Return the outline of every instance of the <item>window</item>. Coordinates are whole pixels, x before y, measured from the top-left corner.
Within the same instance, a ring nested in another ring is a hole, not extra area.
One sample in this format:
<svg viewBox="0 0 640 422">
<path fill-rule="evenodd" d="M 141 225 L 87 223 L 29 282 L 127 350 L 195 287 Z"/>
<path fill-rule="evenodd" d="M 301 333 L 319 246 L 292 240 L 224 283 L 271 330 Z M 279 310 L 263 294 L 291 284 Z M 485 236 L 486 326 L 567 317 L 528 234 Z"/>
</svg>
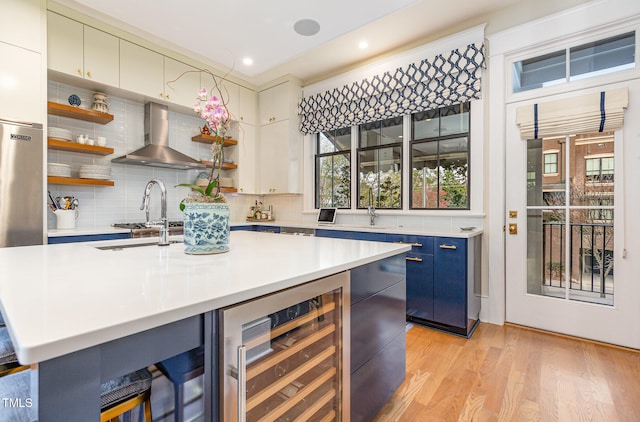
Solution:
<svg viewBox="0 0 640 422">
<path fill-rule="evenodd" d="M 360 125 L 357 155 L 358 159 L 358 208 L 365 208 L 371 204 L 376 208 L 397 209 L 402 209 L 402 146 L 403 118 L 399 117 Z"/>
<path fill-rule="evenodd" d="M 520 61 L 513 64 L 513 72 L 512 91 L 515 93 L 566 82 L 634 68 L 635 64 L 635 32 L 629 32 L 611 37 Z M 567 66 L 570 71 L 567 76 Z"/>
<path fill-rule="evenodd" d="M 544 153 L 544 174 L 558 174 L 558 152 L 552 152 L 550 153 Z"/>
<path fill-rule="evenodd" d="M 351 208 L 351 127 L 327 132 L 322 132 L 317 135 L 316 156 L 316 208 L 325 207 Z"/>
<path fill-rule="evenodd" d="M 614 160 L 613 155 L 609 157 L 589 158 L 585 159 L 585 169 L 586 180 L 592 182 L 598 182 L 602 183 L 607 182 L 613 182 L 614 176 Z"/>
<path fill-rule="evenodd" d="M 412 167 L 410 209 L 469 209 L 469 180 L 468 175 L 469 153 L 469 104 L 465 103 L 419 113 L 412 115 L 412 140 L 410 144 L 410 159 Z"/>
</svg>

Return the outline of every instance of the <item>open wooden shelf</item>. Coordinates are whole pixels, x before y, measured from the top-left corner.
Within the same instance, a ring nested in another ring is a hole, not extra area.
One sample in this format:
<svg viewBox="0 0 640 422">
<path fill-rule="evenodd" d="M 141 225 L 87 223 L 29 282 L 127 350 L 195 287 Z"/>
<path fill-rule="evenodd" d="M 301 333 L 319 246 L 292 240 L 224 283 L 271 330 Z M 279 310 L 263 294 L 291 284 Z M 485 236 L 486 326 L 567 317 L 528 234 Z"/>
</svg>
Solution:
<svg viewBox="0 0 640 422">
<path fill-rule="evenodd" d="M 238 165 L 234 163 L 223 163 L 221 168 L 222 170 L 226 170 L 237 169 L 238 167 Z M 206 165 L 207 167 L 211 167 L 212 165 L 212 161 L 204 160 L 200 160 L 202 164 Z"/>
<path fill-rule="evenodd" d="M 110 180 L 95 179 L 79 178 L 61 177 L 55 176 L 48 176 L 47 180 L 49 184 L 72 185 L 82 185 L 105 186 L 114 186 L 114 181 Z"/>
<path fill-rule="evenodd" d="M 221 187 L 220 189 L 222 193 L 237 193 L 237 188 L 225 187 Z"/>
<path fill-rule="evenodd" d="M 192 141 L 202 143 L 208 144 L 212 144 L 215 142 L 220 142 L 222 138 L 209 135 L 200 134 L 192 137 Z M 229 138 L 225 138 L 222 143 L 223 147 L 237 145 L 238 141 Z"/>
<path fill-rule="evenodd" d="M 85 109 L 68 105 L 51 102 L 48 102 L 48 114 L 71 118 L 93 122 L 101 124 L 106 124 L 114 120 L 114 116 L 113 115 Z"/>
<path fill-rule="evenodd" d="M 48 148 L 52 150 L 57 150 L 75 152 L 82 153 L 105 156 L 113 153 L 115 149 L 111 148 L 105 147 L 80 144 L 49 138 L 48 141 Z"/>
</svg>

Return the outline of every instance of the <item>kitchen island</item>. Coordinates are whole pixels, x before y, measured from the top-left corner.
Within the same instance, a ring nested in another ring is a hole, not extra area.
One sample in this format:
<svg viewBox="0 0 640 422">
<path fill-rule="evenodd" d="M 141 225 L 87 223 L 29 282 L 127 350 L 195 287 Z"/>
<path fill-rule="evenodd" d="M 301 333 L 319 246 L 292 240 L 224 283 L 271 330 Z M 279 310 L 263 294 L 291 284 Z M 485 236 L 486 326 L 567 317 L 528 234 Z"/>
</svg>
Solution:
<svg viewBox="0 0 640 422">
<path fill-rule="evenodd" d="M 62 410 L 72 420 L 97 420 L 100 382 L 206 344 L 214 345 L 215 310 L 276 292 L 407 252 L 411 248 L 406 245 L 324 238 L 287 236 L 250 232 L 234 232 L 231 237 L 231 252 L 222 255 L 194 256 L 184 254 L 181 242 L 162 247 L 154 245 L 130 247 L 134 244 L 148 243 L 151 239 L 139 239 L 10 248 L 0 249 L 0 265 L 3 270 L 0 282 L 0 304 L 21 364 L 37 364 L 37 393 L 40 421 L 55 420 Z M 205 405 L 207 420 L 215 420 L 212 415 L 217 388 L 212 372 L 215 368 L 205 368 Z M 211 346 L 205 353 L 206 362 L 214 361 Z M 104 249 L 111 246 L 123 246 L 115 249 Z"/>
</svg>

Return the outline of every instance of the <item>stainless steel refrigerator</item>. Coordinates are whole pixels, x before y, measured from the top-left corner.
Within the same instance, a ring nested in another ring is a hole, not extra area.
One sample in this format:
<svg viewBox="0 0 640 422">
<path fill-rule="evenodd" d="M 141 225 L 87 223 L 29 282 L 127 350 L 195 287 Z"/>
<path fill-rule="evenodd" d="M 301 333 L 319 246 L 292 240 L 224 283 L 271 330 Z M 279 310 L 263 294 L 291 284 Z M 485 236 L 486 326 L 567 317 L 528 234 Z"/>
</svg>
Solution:
<svg viewBox="0 0 640 422">
<path fill-rule="evenodd" d="M 0 119 L 0 247 L 44 244 L 43 214 L 44 210 L 43 151 L 43 137 L 42 124 L 15 122 Z"/>
</svg>

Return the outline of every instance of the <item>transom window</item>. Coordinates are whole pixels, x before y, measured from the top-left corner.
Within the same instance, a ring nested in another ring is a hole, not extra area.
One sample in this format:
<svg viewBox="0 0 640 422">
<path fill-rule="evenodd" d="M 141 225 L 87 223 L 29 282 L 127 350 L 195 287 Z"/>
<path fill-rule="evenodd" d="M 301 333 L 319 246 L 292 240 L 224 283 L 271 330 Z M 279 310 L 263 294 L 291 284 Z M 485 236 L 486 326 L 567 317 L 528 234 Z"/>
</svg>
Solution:
<svg viewBox="0 0 640 422">
<path fill-rule="evenodd" d="M 515 93 L 605 74 L 635 68 L 635 32 L 633 31 L 600 40 L 549 53 L 513 63 L 513 72 L 512 91 Z"/>
</svg>

